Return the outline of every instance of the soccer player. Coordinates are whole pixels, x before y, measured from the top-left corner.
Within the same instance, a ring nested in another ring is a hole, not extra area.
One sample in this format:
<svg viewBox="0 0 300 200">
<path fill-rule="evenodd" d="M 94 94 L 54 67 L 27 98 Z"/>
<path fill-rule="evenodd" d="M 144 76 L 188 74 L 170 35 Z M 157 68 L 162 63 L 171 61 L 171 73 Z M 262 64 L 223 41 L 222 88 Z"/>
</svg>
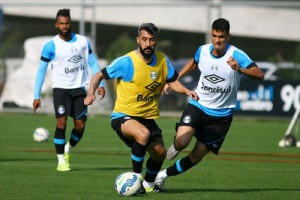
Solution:
<svg viewBox="0 0 300 200">
<path fill-rule="evenodd" d="M 188 146 L 193 137 L 197 138 L 195 144 L 191 152 L 186 156 L 176 161 L 173 165 L 158 173 L 155 183 L 160 186 L 164 186 L 164 182 L 167 177 L 174 176 L 184 173 L 202 160 L 210 151 L 217 155 L 220 149 L 232 122 L 232 117 L 237 98 L 237 93 L 242 75 L 245 75 L 253 79 L 263 80 L 264 74 L 258 67 L 255 62 L 250 59 L 245 52 L 229 44 L 230 36 L 230 24 L 226 19 L 220 18 L 213 22 L 211 29 L 211 36 L 212 44 L 203 45 L 198 48 L 193 58 L 188 61 L 179 73 L 179 79 L 197 67 L 201 73 L 197 88 L 195 90 L 199 97 L 199 100 L 190 99 L 185 110 L 182 114 L 180 121 L 176 128 L 177 132 L 173 143 L 167 151 L 167 159 L 171 160 L 175 158 L 178 153 Z M 168 87 L 165 87 L 166 94 Z"/>
<path fill-rule="evenodd" d="M 94 93 L 100 81 L 104 79 L 117 79 L 117 96 L 114 108 L 111 117 L 111 125 L 121 139 L 131 150 L 132 170 L 142 181 L 142 168 L 146 153 L 147 151 L 150 155 L 146 163 L 146 172 L 139 193 L 154 192 L 164 192 L 164 189 L 154 185 L 154 181 L 157 174 L 160 170 L 166 155 L 166 151 L 162 135 L 162 131 L 154 120 L 159 117 L 158 101 L 165 84 L 168 84 L 174 91 L 185 94 L 194 99 L 198 98 L 195 92 L 189 90 L 185 87 L 177 80 L 178 74 L 173 67 L 171 63 L 164 54 L 155 50 L 157 44 L 159 29 L 152 23 L 143 23 L 138 29 L 136 40 L 138 45 L 137 49 L 130 52 L 123 56 L 116 59 L 108 66 L 104 68 L 93 77 L 88 94 L 84 101 L 86 105 L 91 105 L 95 99 Z"/>
<path fill-rule="evenodd" d="M 78 34 L 71 32 L 71 24 L 70 9 L 61 9 L 57 12 L 55 24 L 58 34 L 45 44 L 41 53 L 41 57 L 39 67 L 37 71 L 35 85 L 33 107 L 34 112 L 41 107 L 40 95 L 42 86 L 44 81 L 48 64 L 51 63 L 52 77 L 53 99 L 56 118 L 57 119 L 54 137 L 54 142 L 58 160 L 57 171 L 70 171 L 70 151 L 81 139 L 83 135 L 85 127 L 85 123 L 87 118 L 87 107 L 84 103 L 84 99 L 86 96 L 85 86 L 88 82 L 88 64 L 95 75 L 101 69 L 93 52 L 87 38 Z M 71 132 L 69 141 L 66 144 L 66 129 L 68 116 L 72 117 L 74 122 L 74 126 Z M 105 95 L 105 90 L 101 82 L 101 87 L 97 87 L 98 95 L 99 93 L 101 100 Z"/>
</svg>

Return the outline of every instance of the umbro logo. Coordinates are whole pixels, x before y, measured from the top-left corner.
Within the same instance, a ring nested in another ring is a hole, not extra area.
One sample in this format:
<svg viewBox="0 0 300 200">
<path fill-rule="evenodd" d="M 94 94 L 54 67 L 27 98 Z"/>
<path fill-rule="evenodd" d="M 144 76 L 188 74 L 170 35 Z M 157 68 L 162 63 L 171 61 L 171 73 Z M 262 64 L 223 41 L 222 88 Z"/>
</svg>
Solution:
<svg viewBox="0 0 300 200">
<path fill-rule="evenodd" d="M 154 91 L 162 84 L 157 82 L 152 82 L 152 83 L 146 86 L 145 88 L 149 89 L 148 90 Z"/>
<path fill-rule="evenodd" d="M 74 63 L 76 63 L 81 62 L 79 61 L 83 58 L 80 56 L 76 55 L 72 57 L 67 61 Z"/>
<path fill-rule="evenodd" d="M 209 81 L 214 84 L 224 81 L 225 79 L 222 78 L 214 74 L 206 76 L 203 77 Z"/>
</svg>

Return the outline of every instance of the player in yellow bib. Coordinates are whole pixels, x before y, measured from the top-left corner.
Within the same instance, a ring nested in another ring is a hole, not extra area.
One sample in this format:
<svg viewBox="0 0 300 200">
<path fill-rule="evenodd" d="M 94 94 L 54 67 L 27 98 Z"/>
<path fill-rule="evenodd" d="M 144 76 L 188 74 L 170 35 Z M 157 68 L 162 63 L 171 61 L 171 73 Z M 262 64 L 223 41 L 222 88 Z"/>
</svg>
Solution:
<svg viewBox="0 0 300 200">
<path fill-rule="evenodd" d="M 83 102 L 87 105 L 91 105 L 95 99 L 95 92 L 101 80 L 106 79 L 117 79 L 117 96 L 114 109 L 111 115 L 111 125 L 118 135 L 131 150 L 132 170 L 143 181 L 142 171 L 144 159 L 147 151 L 150 155 L 146 163 L 146 171 L 142 186 L 138 193 L 142 194 L 148 192 L 164 192 L 164 188 L 158 186 L 153 183 L 162 165 L 166 155 L 166 150 L 164 144 L 161 130 L 156 123 L 154 119 L 159 118 L 158 100 L 166 83 L 173 91 L 185 94 L 192 98 L 197 100 L 199 96 L 194 92 L 189 90 L 177 81 L 178 75 L 171 63 L 165 55 L 160 52 L 155 52 L 159 30 L 153 23 L 143 23 L 138 30 L 137 40 L 138 48 L 115 60 L 108 66 L 104 68 L 93 77 L 87 96 Z"/>
</svg>

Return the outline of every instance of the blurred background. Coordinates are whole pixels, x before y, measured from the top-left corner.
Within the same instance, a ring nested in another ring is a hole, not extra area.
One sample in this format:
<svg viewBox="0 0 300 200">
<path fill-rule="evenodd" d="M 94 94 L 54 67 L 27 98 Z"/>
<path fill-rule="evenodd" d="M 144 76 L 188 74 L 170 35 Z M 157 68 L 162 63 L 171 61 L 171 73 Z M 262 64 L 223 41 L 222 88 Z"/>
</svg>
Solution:
<svg viewBox="0 0 300 200">
<path fill-rule="evenodd" d="M 201 44 L 210 43 L 210 34 L 211 22 L 220 17 L 228 19 L 231 25 L 231 44 L 243 50 L 264 70 L 266 79 L 262 82 L 249 80 L 245 77 L 239 91 L 236 113 L 241 116 L 272 116 L 291 118 L 300 106 L 300 0 L 288 1 L 206 0 L 154 0 L 150 1 L 140 0 L 47 0 L 0 0 L 0 111 L 21 110 L 25 112 L 31 109 L 35 74 L 38 67 L 41 49 L 44 43 L 56 34 L 54 24 L 57 10 L 63 8 L 71 8 L 72 30 L 89 37 L 94 50 L 98 57 L 100 65 L 104 67 L 115 58 L 136 48 L 136 42 L 135 38 L 138 26 L 144 22 L 154 22 L 161 30 L 158 49 L 164 52 L 172 62 L 178 72 L 188 59 L 193 57 L 196 50 Z M 161 98 L 160 105 L 162 111 L 175 112 L 183 110 L 187 101 L 186 96 L 172 93 Z M 111 111 L 115 95 L 112 82 L 107 82 L 108 92 L 107 98 L 90 109 L 92 113 L 100 114 Z M 50 81 L 51 73 L 48 73 L 43 88 L 43 106 L 41 112 L 53 112 Z M 199 70 L 181 80 L 186 86 L 192 89 L 198 84 Z"/>
</svg>

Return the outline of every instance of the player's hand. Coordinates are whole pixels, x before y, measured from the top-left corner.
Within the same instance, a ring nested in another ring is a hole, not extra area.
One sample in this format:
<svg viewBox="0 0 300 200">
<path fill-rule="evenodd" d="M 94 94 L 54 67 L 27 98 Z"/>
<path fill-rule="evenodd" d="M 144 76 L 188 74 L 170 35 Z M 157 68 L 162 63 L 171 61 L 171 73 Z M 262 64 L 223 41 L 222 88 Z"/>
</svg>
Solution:
<svg viewBox="0 0 300 200">
<path fill-rule="evenodd" d="M 34 99 L 33 104 L 33 110 L 35 114 L 36 112 L 36 110 L 41 107 L 41 103 L 40 99 Z"/>
<path fill-rule="evenodd" d="M 100 99 L 103 99 L 105 96 L 106 92 L 104 87 L 98 87 L 97 89 L 97 93 L 100 97 Z"/>
<path fill-rule="evenodd" d="M 168 84 L 165 84 L 165 85 L 162 91 L 162 95 L 167 94 L 169 94 L 172 90 Z"/>
<path fill-rule="evenodd" d="M 95 99 L 96 99 L 95 95 L 88 95 L 84 100 L 84 104 L 87 105 L 92 105 Z"/>
<path fill-rule="evenodd" d="M 186 93 L 186 95 L 197 101 L 199 100 L 199 97 L 196 92 L 188 90 Z"/>
<path fill-rule="evenodd" d="M 237 61 L 232 57 L 230 56 L 228 60 L 227 59 L 227 63 L 232 69 L 237 71 L 240 72 L 240 70 L 241 70 L 239 65 Z"/>
</svg>

